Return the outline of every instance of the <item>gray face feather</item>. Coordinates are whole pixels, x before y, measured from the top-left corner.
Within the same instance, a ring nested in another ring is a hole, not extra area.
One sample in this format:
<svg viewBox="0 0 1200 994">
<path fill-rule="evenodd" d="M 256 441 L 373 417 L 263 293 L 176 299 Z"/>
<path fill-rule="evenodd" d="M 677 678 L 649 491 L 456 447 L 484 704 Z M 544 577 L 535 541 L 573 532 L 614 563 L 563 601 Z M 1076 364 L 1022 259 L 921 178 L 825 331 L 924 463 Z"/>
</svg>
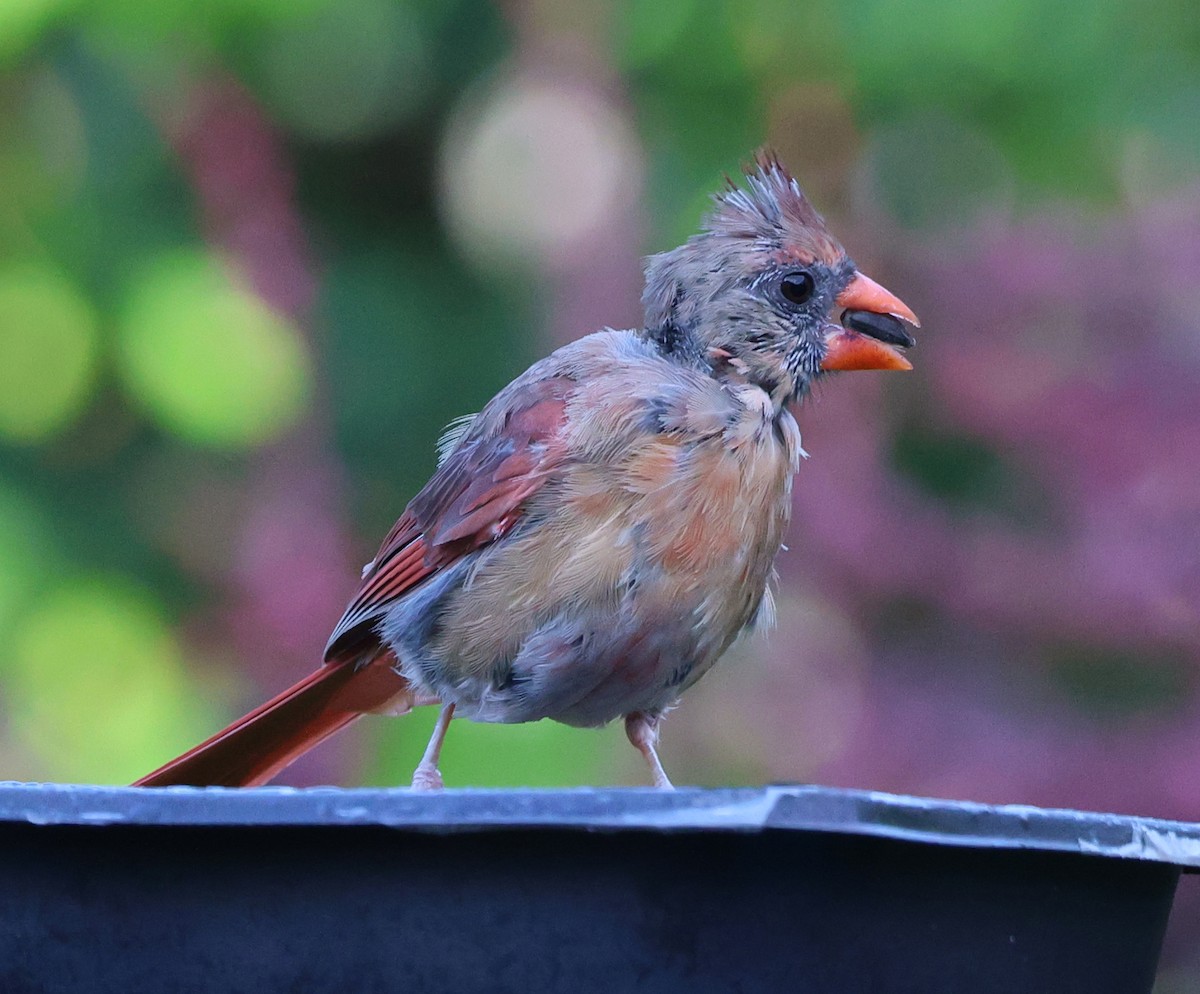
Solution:
<svg viewBox="0 0 1200 994">
<path fill-rule="evenodd" d="M 648 258 L 644 293 L 645 333 L 666 352 L 688 362 L 705 362 L 712 354 L 728 353 L 743 374 L 782 401 L 800 398 L 819 374 L 826 332 L 837 295 L 853 277 L 855 268 L 793 179 L 775 157 L 763 153 L 745 179 L 745 188 L 731 187 L 716 197 L 716 208 L 706 220 L 703 231 L 677 249 Z"/>
</svg>

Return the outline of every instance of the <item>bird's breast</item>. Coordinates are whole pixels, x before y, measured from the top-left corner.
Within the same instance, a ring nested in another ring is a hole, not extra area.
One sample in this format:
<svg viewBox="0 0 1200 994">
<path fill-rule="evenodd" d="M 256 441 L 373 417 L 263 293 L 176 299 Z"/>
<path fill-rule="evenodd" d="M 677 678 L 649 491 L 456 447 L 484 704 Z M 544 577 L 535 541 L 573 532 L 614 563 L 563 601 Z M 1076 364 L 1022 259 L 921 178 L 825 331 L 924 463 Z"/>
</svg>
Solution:
<svg viewBox="0 0 1200 994">
<path fill-rule="evenodd" d="M 662 706 L 711 666 L 760 608 L 788 522 L 792 478 L 800 452 L 799 434 L 790 413 L 775 411 L 749 388 L 739 392 L 705 386 L 708 394 L 678 390 L 664 398 L 628 398 L 588 408 L 604 432 L 576 419 L 571 459 L 529 502 L 521 527 L 481 555 L 460 587 L 440 604 L 438 630 L 429 648 L 448 678 L 467 686 L 487 720 L 526 720 L 541 705 L 532 696 L 554 699 L 555 687 L 569 687 L 575 703 L 547 706 L 546 714 L 576 723 L 600 723 L 633 708 Z M 515 704 L 496 705 L 490 713 L 482 702 L 499 692 L 485 689 L 498 672 L 522 689 L 520 718 L 513 719 Z M 577 679 L 596 681 L 588 694 L 578 693 Z"/>
<path fill-rule="evenodd" d="M 652 567 L 658 569 L 672 603 L 691 606 L 704 642 L 723 649 L 754 616 L 762 600 L 790 518 L 791 484 L 801 450 L 794 419 L 785 411 L 776 415 L 758 388 L 748 388 L 721 433 L 696 438 L 678 447 L 672 467 L 662 471 L 657 483 L 645 491 L 640 502 Z"/>
</svg>

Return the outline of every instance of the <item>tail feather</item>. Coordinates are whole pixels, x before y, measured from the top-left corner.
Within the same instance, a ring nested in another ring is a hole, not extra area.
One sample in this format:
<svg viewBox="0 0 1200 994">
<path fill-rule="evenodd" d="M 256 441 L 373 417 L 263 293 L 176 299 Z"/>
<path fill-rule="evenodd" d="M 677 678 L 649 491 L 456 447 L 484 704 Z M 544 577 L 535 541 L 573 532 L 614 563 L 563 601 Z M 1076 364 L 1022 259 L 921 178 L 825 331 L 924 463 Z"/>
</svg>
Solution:
<svg viewBox="0 0 1200 994">
<path fill-rule="evenodd" d="M 195 747 L 135 782 L 133 786 L 159 787 L 175 785 L 206 786 L 257 786 L 269 781 L 304 753 L 363 714 L 390 705 L 393 713 L 403 713 L 395 702 L 405 694 L 409 684 L 388 665 L 392 658 L 380 656 L 363 666 L 348 662 L 329 663 Z"/>
</svg>

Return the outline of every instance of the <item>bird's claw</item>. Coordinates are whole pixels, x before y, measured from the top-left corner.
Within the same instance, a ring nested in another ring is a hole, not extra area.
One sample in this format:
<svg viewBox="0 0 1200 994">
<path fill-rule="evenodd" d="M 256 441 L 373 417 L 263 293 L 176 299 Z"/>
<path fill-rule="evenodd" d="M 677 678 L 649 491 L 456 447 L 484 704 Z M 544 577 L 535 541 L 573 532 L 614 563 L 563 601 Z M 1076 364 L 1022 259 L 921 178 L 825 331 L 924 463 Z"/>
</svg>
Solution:
<svg viewBox="0 0 1200 994">
<path fill-rule="evenodd" d="M 415 792 L 424 792 L 439 791 L 444 789 L 444 782 L 440 771 L 435 767 L 428 767 L 421 765 L 415 770 L 412 778 L 411 789 Z"/>
</svg>

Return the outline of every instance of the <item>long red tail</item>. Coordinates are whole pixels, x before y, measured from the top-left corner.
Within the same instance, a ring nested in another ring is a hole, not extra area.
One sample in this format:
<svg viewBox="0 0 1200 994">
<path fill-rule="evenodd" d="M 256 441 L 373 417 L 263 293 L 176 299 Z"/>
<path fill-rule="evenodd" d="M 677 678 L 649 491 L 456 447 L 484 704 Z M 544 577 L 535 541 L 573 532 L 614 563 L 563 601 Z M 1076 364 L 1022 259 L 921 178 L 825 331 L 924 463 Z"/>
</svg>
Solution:
<svg viewBox="0 0 1200 994">
<path fill-rule="evenodd" d="M 408 683 L 391 668 L 391 656 L 378 656 L 363 666 L 348 661 L 327 664 L 203 742 L 135 782 L 133 786 L 161 787 L 175 785 L 208 786 L 254 786 L 266 783 L 304 753 L 363 714 L 383 707 L 403 696 Z"/>
</svg>

